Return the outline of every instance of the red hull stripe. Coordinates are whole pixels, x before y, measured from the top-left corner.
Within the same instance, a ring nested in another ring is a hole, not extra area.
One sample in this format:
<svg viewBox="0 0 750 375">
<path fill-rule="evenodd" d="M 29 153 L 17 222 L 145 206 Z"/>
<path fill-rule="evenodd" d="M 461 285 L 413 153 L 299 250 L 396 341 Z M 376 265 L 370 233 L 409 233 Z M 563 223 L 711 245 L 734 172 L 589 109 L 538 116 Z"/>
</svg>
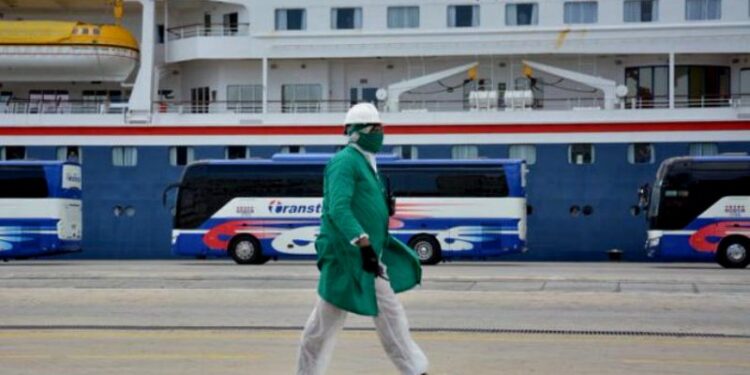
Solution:
<svg viewBox="0 0 750 375">
<path fill-rule="evenodd" d="M 387 134 L 398 135 L 421 134 L 439 135 L 444 134 L 463 134 L 580 133 L 667 132 L 698 131 L 750 131 L 750 121 L 723 121 L 719 122 L 683 122 L 570 124 L 469 124 L 403 125 L 399 124 L 387 125 Z M 299 126 L 277 125 L 215 126 L 211 125 L 199 126 L 192 125 L 176 126 L 34 126 L 0 127 L 0 136 L 226 136 L 249 135 L 263 136 L 308 135 L 328 136 L 342 134 L 342 125 L 321 125 Z"/>
</svg>

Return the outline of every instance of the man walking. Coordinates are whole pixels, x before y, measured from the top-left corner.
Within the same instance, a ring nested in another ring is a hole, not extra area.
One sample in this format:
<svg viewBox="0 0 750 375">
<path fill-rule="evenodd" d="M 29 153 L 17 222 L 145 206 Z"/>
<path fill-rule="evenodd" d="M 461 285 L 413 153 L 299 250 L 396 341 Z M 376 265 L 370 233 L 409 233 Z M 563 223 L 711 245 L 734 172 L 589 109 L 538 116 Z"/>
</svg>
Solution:
<svg viewBox="0 0 750 375">
<path fill-rule="evenodd" d="M 345 117 L 345 131 L 349 138 L 349 145 L 335 155 L 325 168 L 323 210 L 321 218 L 321 232 L 316 241 L 319 269 L 321 273 L 318 288 L 319 299 L 304 328 L 299 355 L 297 375 L 316 375 L 324 373 L 332 354 L 336 334 L 343 326 L 348 312 L 374 317 L 375 326 L 381 342 L 388 356 L 403 375 L 415 375 L 427 373 L 428 359 L 411 337 L 405 312 L 395 294 L 412 288 L 421 281 L 421 266 L 412 249 L 388 234 L 388 198 L 383 185 L 378 176 L 375 155 L 383 145 L 383 127 L 377 109 L 370 103 L 361 103 L 352 107 Z"/>
</svg>

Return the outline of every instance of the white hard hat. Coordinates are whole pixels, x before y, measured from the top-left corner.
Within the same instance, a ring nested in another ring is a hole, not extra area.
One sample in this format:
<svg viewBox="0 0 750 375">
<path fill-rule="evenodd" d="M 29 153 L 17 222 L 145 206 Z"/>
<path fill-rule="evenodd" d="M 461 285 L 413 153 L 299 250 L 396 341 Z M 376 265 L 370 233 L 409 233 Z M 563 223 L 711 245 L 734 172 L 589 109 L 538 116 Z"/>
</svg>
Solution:
<svg viewBox="0 0 750 375">
<path fill-rule="evenodd" d="M 377 108 L 372 103 L 358 103 L 350 108 L 347 113 L 345 119 L 345 125 L 358 124 L 382 124 Z"/>
</svg>

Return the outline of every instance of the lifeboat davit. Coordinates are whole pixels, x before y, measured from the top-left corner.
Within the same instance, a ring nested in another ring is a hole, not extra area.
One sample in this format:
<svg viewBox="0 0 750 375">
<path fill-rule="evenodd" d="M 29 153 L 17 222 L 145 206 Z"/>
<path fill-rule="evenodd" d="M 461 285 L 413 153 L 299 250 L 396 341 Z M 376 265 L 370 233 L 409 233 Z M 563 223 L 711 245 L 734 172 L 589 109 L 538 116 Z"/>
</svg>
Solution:
<svg viewBox="0 0 750 375">
<path fill-rule="evenodd" d="M 97 25 L 78 22 L 48 21 L 0 21 L 0 81 L 10 82 L 15 81 L 30 82 L 37 81 L 107 81 L 121 82 L 125 81 L 137 65 L 139 58 L 138 43 L 128 30 L 118 25 Z"/>
</svg>

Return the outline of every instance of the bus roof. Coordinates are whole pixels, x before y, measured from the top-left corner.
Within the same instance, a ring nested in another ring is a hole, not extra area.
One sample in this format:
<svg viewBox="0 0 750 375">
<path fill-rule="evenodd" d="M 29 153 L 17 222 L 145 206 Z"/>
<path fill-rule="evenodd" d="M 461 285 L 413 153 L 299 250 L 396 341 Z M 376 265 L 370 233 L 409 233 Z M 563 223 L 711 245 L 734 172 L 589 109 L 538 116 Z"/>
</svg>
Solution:
<svg viewBox="0 0 750 375">
<path fill-rule="evenodd" d="M 700 156 L 692 157 L 692 161 L 697 162 L 745 162 L 750 161 L 750 156 L 744 155 L 719 155 L 717 156 Z"/>
<path fill-rule="evenodd" d="M 737 162 L 750 162 L 750 156 L 744 155 L 718 155 L 714 156 L 684 156 L 674 157 L 666 159 L 663 163 L 665 165 L 671 165 L 680 162 L 703 163 L 709 163 L 724 162 L 728 163 Z"/>
<path fill-rule="evenodd" d="M 334 153 L 308 153 L 306 154 L 275 154 L 269 159 L 210 159 L 195 161 L 190 165 L 199 165 L 203 164 L 212 165 L 260 165 L 281 163 L 282 164 L 311 164 L 315 165 L 326 164 L 333 157 Z M 392 154 L 377 154 L 377 159 L 378 163 L 387 164 L 410 165 L 429 165 L 433 164 L 448 165 L 487 165 L 510 164 L 519 164 L 525 162 L 520 159 L 404 159 Z"/>
<path fill-rule="evenodd" d="M 77 163 L 68 161 L 48 160 L 7 160 L 5 161 L 0 161 L 0 165 L 19 166 L 56 166 L 68 164 L 73 165 L 80 165 Z"/>
</svg>

